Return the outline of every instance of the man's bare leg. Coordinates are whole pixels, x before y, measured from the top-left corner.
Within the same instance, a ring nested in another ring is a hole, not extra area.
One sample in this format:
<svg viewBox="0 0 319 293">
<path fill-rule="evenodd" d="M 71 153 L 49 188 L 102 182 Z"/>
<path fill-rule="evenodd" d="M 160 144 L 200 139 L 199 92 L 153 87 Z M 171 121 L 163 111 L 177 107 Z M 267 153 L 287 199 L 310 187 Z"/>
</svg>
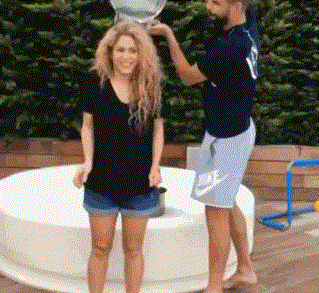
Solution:
<svg viewBox="0 0 319 293">
<path fill-rule="evenodd" d="M 210 206 L 206 206 L 205 208 L 207 225 L 209 241 L 209 278 L 208 285 L 204 293 L 222 293 L 223 277 L 229 253 L 230 249 L 230 242 L 229 219 L 229 213 L 230 209 L 220 208 Z"/>
<path fill-rule="evenodd" d="M 231 238 L 234 244 L 236 250 L 238 263 L 237 270 L 233 276 L 229 279 L 224 282 L 223 288 L 230 288 L 234 287 L 239 284 L 252 285 L 257 283 L 257 278 L 251 258 L 249 252 L 247 233 L 246 222 L 245 217 L 237 206 L 236 206 L 230 210 L 229 214 L 230 232 Z"/>
</svg>

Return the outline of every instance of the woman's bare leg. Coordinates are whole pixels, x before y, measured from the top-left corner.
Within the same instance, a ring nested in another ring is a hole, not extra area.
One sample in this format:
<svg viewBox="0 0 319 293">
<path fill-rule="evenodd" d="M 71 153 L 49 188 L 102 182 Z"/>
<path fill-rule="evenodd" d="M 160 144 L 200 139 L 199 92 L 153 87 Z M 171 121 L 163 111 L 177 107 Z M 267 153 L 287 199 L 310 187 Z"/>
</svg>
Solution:
<svg viewBox="0 0 319 293">
<path fill-rule="evenodd" d="M 89 216 L 90 222 L 92 242 L 92 247 L 88 265 L 88 284 L 90 293 L 102 293 L 105 285 L 109 254 L 110 254 L 113 244 L 115 229 L 116 224 L 117 215 L 97 216 Z"/>
<path fill-rule="evenodd" d="M 146 217 L 139 217 L 122 216 L 122 224 L 124 259 L 124 269 L 125 277 L 126 293 L 136 293 L 140 292 L 144 268 L 143 253 L 143 247 L 144 239 L 148 218 Z"/>
</svg>

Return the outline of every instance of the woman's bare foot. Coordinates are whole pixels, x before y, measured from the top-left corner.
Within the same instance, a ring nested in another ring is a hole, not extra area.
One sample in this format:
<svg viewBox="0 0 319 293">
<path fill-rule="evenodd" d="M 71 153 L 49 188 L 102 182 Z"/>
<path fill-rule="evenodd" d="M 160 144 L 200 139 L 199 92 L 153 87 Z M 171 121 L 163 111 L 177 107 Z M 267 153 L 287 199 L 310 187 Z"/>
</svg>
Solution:
<svg viewBox="0 0 319 293">
<path fill-rule="evenodd" d="M 257 283 L 257 277 L 255 273 L 255 272 L 246 273 L 236 272 L 234 275 L 225 281 L 223 283 L 223 287 L 224 289 L 228 289 L 241 285 L 247 286 L 251 286 Z"/>
</svg>

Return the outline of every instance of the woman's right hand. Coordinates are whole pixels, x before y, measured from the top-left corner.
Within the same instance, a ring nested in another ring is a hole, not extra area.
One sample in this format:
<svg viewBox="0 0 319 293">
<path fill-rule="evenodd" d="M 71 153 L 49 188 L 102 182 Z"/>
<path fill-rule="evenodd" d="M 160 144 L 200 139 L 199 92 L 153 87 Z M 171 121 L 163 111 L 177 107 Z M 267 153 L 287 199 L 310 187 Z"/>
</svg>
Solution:
<svg viewBox="0 0 319 293">
<path fill-rule="evenodd" d="M 90 173 L 92 169 L 92 166 L 89 164 L 84 163 L 78 170 L 73 179 L 73 183 L 78 189 L 82 187 L 83 183 L 86 183 L 88 176 Z"/>
</svg>

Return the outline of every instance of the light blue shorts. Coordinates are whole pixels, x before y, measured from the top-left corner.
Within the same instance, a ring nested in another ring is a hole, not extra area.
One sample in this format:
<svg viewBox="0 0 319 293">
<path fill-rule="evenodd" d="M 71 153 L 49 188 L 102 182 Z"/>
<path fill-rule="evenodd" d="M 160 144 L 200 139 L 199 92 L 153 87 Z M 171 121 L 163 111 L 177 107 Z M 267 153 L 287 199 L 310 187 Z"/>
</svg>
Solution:
<svg viewBox="0 0 319 293">
<path fill-rule="evenodd" d="M 247 163 L 255 142 L 256 131 L 252 118 L 250 127 L 244 132 L 236 136 L 228 138 L 217 138 L 212 136 L 206 132 L 200 149 L 200 153 L 198 159 L 198 165 L 196 169 L 196 176 L 191 196 L 191 198 L 210 206 L 225 208 L 230 208 L 234 207 L 237 193 L 239 189 L 246 167 Z"/>
<path fill-rule="evenodd" d="M 85 187 L 84 192 L 83 208 L 91 215 L 112 215 L 121 212 L 122 215 L 140 217 L 152 217 L 160 212 L 160 208 L 159 199 L 160 193 L 157 188 L 152 189 L 151 193 L 145 194 L 139 194 L 135 195 L 125 194 L 117 195 L 97 192 Z"/>
</svg>

